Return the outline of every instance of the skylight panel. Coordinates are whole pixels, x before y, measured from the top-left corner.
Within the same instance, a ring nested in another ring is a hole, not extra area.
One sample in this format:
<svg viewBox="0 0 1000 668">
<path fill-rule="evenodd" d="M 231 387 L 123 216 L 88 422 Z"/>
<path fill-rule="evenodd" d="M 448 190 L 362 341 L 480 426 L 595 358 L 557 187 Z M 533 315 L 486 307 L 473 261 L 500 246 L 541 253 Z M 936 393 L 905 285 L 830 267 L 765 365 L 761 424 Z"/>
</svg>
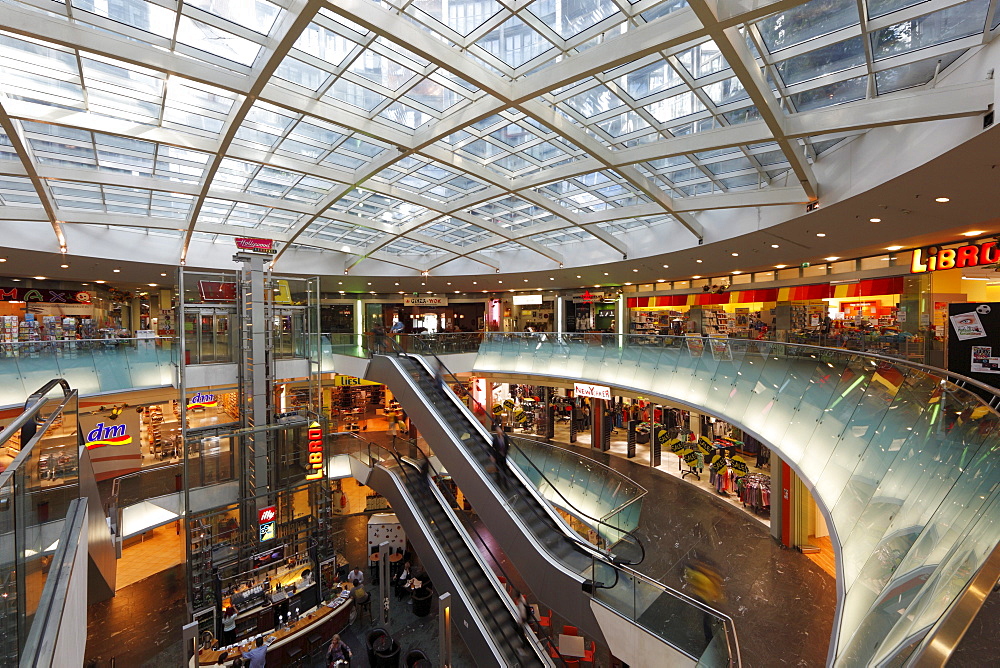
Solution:
<svg viewBox="0 0 1000 668">
<path fill-rule="evenodd" d="M 465 99 L 456 92 L 445 86 L 429 78 L 425 78 L 407 92 L 403 99 L 429 107 L 439 112 L 444 112 Z"/>
<path fill-rule="evenodd" d="M 873 57 L 878 60 L 958 39 L 983 32 L 990 0 L 970 0 L 963 3 L 878 30 L 871 34 Z"/>
<path fill-rule="evenodd" d="M 278 7 L 263 0 L 185 0 L 185 6 L 192 6 L 236 24 L 253 30 L 263 35 L 267 35 L 274 24 L 280 12 Z"/>
<path fill-rule="evenodd" d="M 416 72 L 391 59 L 384 56 L 372 50 L 368 49 L 353 61 L 348 71 L 382 87 L 394 91 L 399 89 L 415 76 Z"/>
<path fill-rule="evenodd" d="M 478 41 L 476 44 L 512 68 L 517 68 L 549 50 L 553 45 L 519 18 L 514 16 Z"/>
<path fill-rule="evenodd" d="M 416 0 L 408 6 L 417 11 L 413 13 L 419 18 L 423 16 L 434 19 L 465 37 L 502 10 L 502 6 L 493 0 Z"/>
<path fill-rule="evenodd" d="M 651 104 L 644 107 L 656 120 L 663 124 L 706 109 L 694 93 L 689 91 Z"/>
<path fill-rule="evenodd" d="M 867 76 L 863 76 L 829 84 L 791 95 L 790 99 L 797 111 L 805 111 L 861 99 L 865 98 L 867 85 Z"/>
<path fill-rule="evenodd" d="M 763 19 L 756 24 L 767 48 L 771 53 L 847 27 L 859 24 L 860 20 L 855 0 L 811 0 L 806 3 L 772 15 Z"/>
<path fill-rule="evenodd" d="M 714 41 L 710 40 L 680 54 L 677 59 L 693 77 L 700 78 L 728 69 L 728 65 Z"/>
<path fill-rule="evenodd" d="M 633 99 L 640 100 L 661 91 L 684 84 L 683 80 L 677 72 L 665 61 L 658 61 L 617 78 L 618 85 L 628 93 Z"/>
<path fill-rule="evenodd" d="M 411 129 L 415 129 L 434 119 L 434 117 L 420 110 L 397 101 L 390 104 L 383 111 L 378 114 L 381 117 L 393 122 Z"/>
<path fill-rule="evenodd" d="M 584 117 L 589 118 L 622 107 L 625 103 L 605 86 L 601 85 L 569 98 L 564 102 Z"/>
<path fill-rule="evenodd" d="M 569 39 L 607 18 L 618 14 L 618 7 L 610 0 L 537 0 L 529 6 L 529 11 L 542 21 L 548 26 L 556 30 L 563 39 Z"/>
<path fill-rule="evenodd" d="M 168 38 L 172 36 L 175 19 L 175 12 L 152 2 L 146 2 L 142 0 L 118 0 L 114 2 L 107 2 L 79 0 L 73 0 L 72 5 L 75 18 L 86 20 L 84 15 L 76 12 L 87 12 L 160 37 Z"/>
<path fill-rule="evenodd" d="M 784 60 L 776 64 L 776 69 L 786 85 L 791 85 L 832 73 L 848 69 L 865 63 L 863 39 L 859 36 L 840 42 Z"/>
<path fill-rule="evenodd" d="M 748 98 L 749 96 L 742 83 L 736 76 L 722 81 L 716 82 L 702 88 L 713 103 L 719 106 L 727 104 Z"/>
<path fill-rule="evenodd" d="M 367 111 L 372 111 L 384 101 L 386 96 L 342 78 L 339 78 L 330 88 L 325 96 Z"/>
<path fill-rule="evenodd" d="M 950 53 L 940 58 L 935 57 L 885 70 L 876 72 L 876 85 L 878 94 L 885 94 L 912 87 L 926 84 L 930 82 L 938 68 L 938 61 L 942 71 L 948 67 L 966 51 L 962 50 Z"/>
<path fill-rule="evenodd" d="M 334 67 L 339 67 L 358 45 L 353 41 L 325 27 L 312 22 L 300 35 L 295 43 L 295 48 L 313 56 Z"/>
<path fill-rule="evenodd" d="M 242 65 L 249 66 L 253 64 L 261 49 L 259 44 L 207 24 L 182 15 L 178 22 L 176 34 L 177 41 L 198 50 Z"/>
</svg>

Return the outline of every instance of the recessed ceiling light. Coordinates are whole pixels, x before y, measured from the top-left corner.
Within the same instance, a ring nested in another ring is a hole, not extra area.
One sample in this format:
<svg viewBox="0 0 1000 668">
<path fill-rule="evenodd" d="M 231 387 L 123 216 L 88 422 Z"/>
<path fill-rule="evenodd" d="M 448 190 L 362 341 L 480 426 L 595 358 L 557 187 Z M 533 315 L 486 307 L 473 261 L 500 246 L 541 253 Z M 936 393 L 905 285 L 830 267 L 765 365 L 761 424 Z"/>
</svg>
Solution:
<svg viewBox="0 0 1000 668">
<path fill-rule="evenodd" d="M 578 279 L 582 278 L 582 276 L 578 275 L 575 277 Z"/>
<path fill-rule="evenodd" d="M 342 285 L 343 284 L 342 281 L 338 281 L 338 285 Z"/>
<path fill-rule="evenodd" d="M 81 284 L 87 286 L 90 284 L 88 283 L 83 283 Z"/>
<path fill-rule="evenodd" d="M 660 283 L 666 282 L 665 279 L 657 279 L 657 282 Z"/>
<path fill-rule="evenodd" d="M 502 284 L 504 282 L 501 280 L 497 282 L 500 283 L 498 284 Z"/>
<path fill-rule="evenodd" d="M 734 257 L 738 257 L 739 255 L 739 253 L 737 252 L 733 252 L 730 254 Z"/>
<path fill-rule="evenodd" d="M 604 275 L 607 276 L 609 275 L 608 272 L 604 272 Z"/>
<path fill-rule="evenodd" d="M 367 285 L 370 286 L 373 284 L 370 282 L 368 282 Z"/>
<path fill-rule="evenodd" d="M 455 294 L 459 294 L 459 291 L 455 290 L 457 291 L 454 291 Z"/>
<path fill-rule="evenodd" d="M 840 259 L 838 256 L 831 256 L 825 258 L 824 257 L 825 261 L 832 262 L 836 261 Z"/>
<path fill-rule="evenodd" d="M 665 264 L 664 263 L 663 268 L 669 268 L 669 265 Z"/>
<path fill-rule="evenodd" d="M 69 268 L 70 265 L 68 264 L 60 264 L 61 268 Z"/>
<path fill-rule="evenodd" d="M 732 274 L 737 275 L 742 273 L 741 271 L 737 270 L 733 271 L 732 270 Z"/>
<path fill-rule="evenodd" d="M 528 279 L 523 279 L 523 282 L 528 282 Z"/>
<path fill-rule="evenodd" d="M 970 231 L 962 234 L 967 237 L 968 237 L 981 235 L 985 233 L 984 231 L 980 230 L 973 230 L 975 231 Z"/>
<path fill-rule="evenodd" d="M 701 259 L 695 259 L 696 263 L 701 263 L 704 261 Z"/>
<path fill-rule="evenodd" d="M 399 294 L 404 294 L 404 293 L 403 291 L 399 291 Z"/>
<path fill-rule="evenodd" d="M 787 265 L 783 264 L 775 265 L 775 267 L 778 269 L 782 269 L 787 267 Z"/>
<path fill-rule="evenodd" d="M 46 277 L 42 276 L 36 276 L 32 278 L 36 280 L 46 280 Z"/>
<path fill-rule="evenodd" d="M 393 284 L 396 286 L 399 286 L 399 283 L 397 282 Z"/>
<path fill-rule="evenodd" d="M 473 281 L 473 283 L 471 284 L 476 285 L 477 283 L 477 281 Z"/>
<path fill-rule="evenodd" d="M 373 295 L 377 293 L 375 291 L 371 291 L 371 292 L 369 293 Z"/>
<path fill-rule="evenodd" d="M 950 198 L 946 197 L 939 197 L 935 199 L 936 202 L 941 203 L 946 203 L 950 201 Z"/>
<path fill-rule="evenodd" d="M 103 284 L 107 281 L 101 280 L 96 280 L 95 283 L 99 284 Z"/>
<path fill-rule="evenodd" d="M 554 277 L 549 277 L 550 282 L 551 281 L 555 280 Z"/>
<path fill-rule="evenodd" d="M 635 274 L 636 273 L 639 271 L 637 268 L 633 268 L 632 270 Z"/>
<path fill-rule="evenodd" d="M 17 278 L 12 279 L 13 282 L 21 282 L 21 279 Z M 104 281 L 100 281 L 98 282 L 102 282 Z"/>
<path fill-rule="evenodd" d="M 0 257 L 0 263 L 7 262 L 7 258 L 5 257 Z"/>
<path fill-rule="evenodd" d="M 694 275 L 696 276 L 692 276 L 692 279 L 699 279 L 702 277 L 699 275 Z"/>
<path fill-rule="evenodd" d="M 168 275 L 165 273 L 161 273 L 160 275 L 161 277 L 165 277 Z"/>
<path fill-rule="evenodd" d="M 824 233 L 817 233 L 816 236 L 819 237 L 824 237 L 827 235 Z"/>
<path fill-rule="evenodd" d="M 771 247 L 776 249 L 780 247 L 779 246 L 778 244 L 771 244 Z"/>
<path fill-rule="evenodd" d="M 594 285 L 593 287 L 595 288 L 599 288 L 601 286 L 599 285 Z"/>
<path fill-rule="evenodd" d="M 114 268 L 113 271 L 115 273 L 120 273 L 121 271 L 121 269 L 119 268 Z"/>
<path fill-rule="evenodd" d="M 452 285 L 452 284 L 451 282 L 447 282 L 447 285 Z"/>
<path fill-rule="evenodd" d="M 148 283 L 149 287 L 155 287 L 158 285 L 155 283 Z"/>
<path fill-rule="evenodd" d="M 872 223 L 880 223 L 882 219 L 880 218 L 874 217 L 876 218 L 871 218 L 868 220 Z"/>
<path fill-rule="evenodd" d="M 886 250 L 891 251 L 897 251 L 902 249 L 903 247 L 898 245 L 894 245 L 894 246 L 887 247 Z"/>
</svg>

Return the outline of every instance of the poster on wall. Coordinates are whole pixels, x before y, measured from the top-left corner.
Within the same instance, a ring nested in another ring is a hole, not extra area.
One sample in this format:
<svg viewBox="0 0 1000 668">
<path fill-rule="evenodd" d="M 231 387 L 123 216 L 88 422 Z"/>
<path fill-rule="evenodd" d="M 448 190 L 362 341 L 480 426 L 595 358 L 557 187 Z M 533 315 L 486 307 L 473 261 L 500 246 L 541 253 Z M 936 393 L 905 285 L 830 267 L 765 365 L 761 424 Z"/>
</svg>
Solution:
<svg viewBox="0 0 1000 668">
<path fill-rule="evenodd" d="M 704 341 L 700 334 L 689 334 L 686 338 L 686 344 L 691 357 L 702 357 L 704 350 Z"/>
<path fill-rule="evenodd" d="M 954 332 L 958 339 L 962 341 L 970 339 L 981 338 L 987 336 L 986 331 L 980 319 L 978 311 L 971 311 L 970 312 L 951 315 L 950 318 Z M 988 305 L 982 305 L 988 307 Z"/>
<path fill-rule="evenodd" d="M 1000 387 L 1000 348 L 994 345 L 984 345 L 993 342 L 1000 333 L 1000 303 L 956 303 L 948 305 L 946 322 L 947 340 L 947 367 L 950 371 L 973 378 L 993 387 Z"/>
</svg>

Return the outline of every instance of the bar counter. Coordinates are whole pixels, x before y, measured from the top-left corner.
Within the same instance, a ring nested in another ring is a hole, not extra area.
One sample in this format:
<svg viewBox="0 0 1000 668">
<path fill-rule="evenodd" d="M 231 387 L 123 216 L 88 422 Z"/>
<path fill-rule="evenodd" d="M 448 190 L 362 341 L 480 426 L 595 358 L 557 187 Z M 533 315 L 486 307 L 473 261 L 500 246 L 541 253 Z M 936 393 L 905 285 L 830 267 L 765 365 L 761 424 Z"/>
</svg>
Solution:
<svg viewBox="0 0 1000 668">
<path fill-rule="evenodd" d="M 270 645 L 266 656 L 268 666 L 286 666 L 321 647 L 328 646 L 333 635 L 342 631 L 349 624 L 351 610 L 353 606 L 353 597 L 335 599 L 333 609 L 324 603 L 316 609 L 305 615 L 287 629 L 276 630 L 264 636 L 268 637 L 273 636 L 277 639 Z M 218 659 L 222 652 L 214 650 L 202 650 L 198 656 L 198 665 L 203 666 L 219 665 Z M 230 650 L 226 662 L 221 665 L 230 666 L 232 660 L 242 655 L 241 650 L 249 650 L 256 646 L 249 643 L 241 643 L 240 647 Z"/>
</svg>

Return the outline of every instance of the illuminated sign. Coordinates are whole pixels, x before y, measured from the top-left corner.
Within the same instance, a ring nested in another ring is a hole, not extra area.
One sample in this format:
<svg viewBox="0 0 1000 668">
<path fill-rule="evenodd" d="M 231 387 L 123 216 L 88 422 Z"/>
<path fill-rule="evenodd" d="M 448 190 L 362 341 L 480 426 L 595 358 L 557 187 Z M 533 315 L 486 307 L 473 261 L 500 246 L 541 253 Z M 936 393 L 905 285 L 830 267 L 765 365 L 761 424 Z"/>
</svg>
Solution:
<svg viewBox="0 0 1000 668">
<path fill-rule="evenodd" d="M 260 542 L 264 542 L 272 539 L 276 537 L 276 516 L 277 514 L 275 505 L 258 510 L 259 538 Z"/>
<path fill-rule="evenodd" d="M 580 383 L 574 383 L 574 392 L 576 397 L 586 397 L 600 399 L 611 400 L 611 392 L 609 387 L 603 386 Z"/>
<path fill-rule="evenodd" d="M 274 247 L 274 241 L 269 239 L 257 238 L 236 238 L 235 241 L 237 249 L 258 253 L 267 254 L 276 254 L 277 250 Z"/>
<path fill-rule="evenodd" d="M 46 290 L 31 288 L 8 288 L 0 287 L 0 301 L 38 302 L 47 303 L 80 304 L 92 305 L 92 297 L 87 291 Z"/>
<path fill-rule="evenodd" d="M 539 305 L 543 303 L 542 295 L 514 295 L 511 302 L 515 305 Z"/>
<path fill-rule="evenodd" d="M 322 478 L 323 474 L 323 431 L 319 423 L 314 421 L 310 425 L 308 431 L 308 466 L 309 472 L 305 475 L 306 480 L 317 480 Z"/>
<path fill-rule="evenodd" d="M 448 305 L 448 301 L 447 297 L 428 297 L 404 296 L 403 301 L 403 306 L 444 306 Z"/>
<path fill-rule="evenodd" d="M 199 392 L 188 401 L 187 410 L 190 410 L 196 407 L 212 407 L 217 406 L 218 402 L 216 396 L 212 394 L 203 394 Z"/>
<path fill-rule="evenodd" d="M 230 282 L 208 281 L 202 280 L 198 283 L 200 295 L 203 301 L 236 301 L 236 282 Z"/>
<path fill-rule="evenodd" d="M 1000 262 L 1000 251 L 997 247 L 997 241 L 989 241 L 978 244 L 968 244 L 952 249 L 948 249 L 932 246 L 925 249 L 916 249 L 912 252 L 911 267 L 911 273 L 923 273 L 956 268 L 972 267 Z"/>
<path fill-rule="evenodd" d="M 341 375 L 334 376 L 334 386 L 349 386 L 372 385 L 379 385 L 379 383 L 351 376 Z"/>
<path fill-rule="evenodd" d="M 132 444 L 132 436 L 127 433 L 127 425 L 124 423 L 106 426 L 104 422 L 99 422 L 94 426 L 96 427 L 86 434 L 86 447 L 90 449 L 107 446 L 117 446 Z"/>
<path fill-rule="evenodd" d="M 576 295 L 571 298 L 571 301 L 575 303 L 591 303 L 603 301 L 606 293 L 600 292 L 590 293 L 588 289 L 587 291 L 580 295 Z"/>
</svg>

